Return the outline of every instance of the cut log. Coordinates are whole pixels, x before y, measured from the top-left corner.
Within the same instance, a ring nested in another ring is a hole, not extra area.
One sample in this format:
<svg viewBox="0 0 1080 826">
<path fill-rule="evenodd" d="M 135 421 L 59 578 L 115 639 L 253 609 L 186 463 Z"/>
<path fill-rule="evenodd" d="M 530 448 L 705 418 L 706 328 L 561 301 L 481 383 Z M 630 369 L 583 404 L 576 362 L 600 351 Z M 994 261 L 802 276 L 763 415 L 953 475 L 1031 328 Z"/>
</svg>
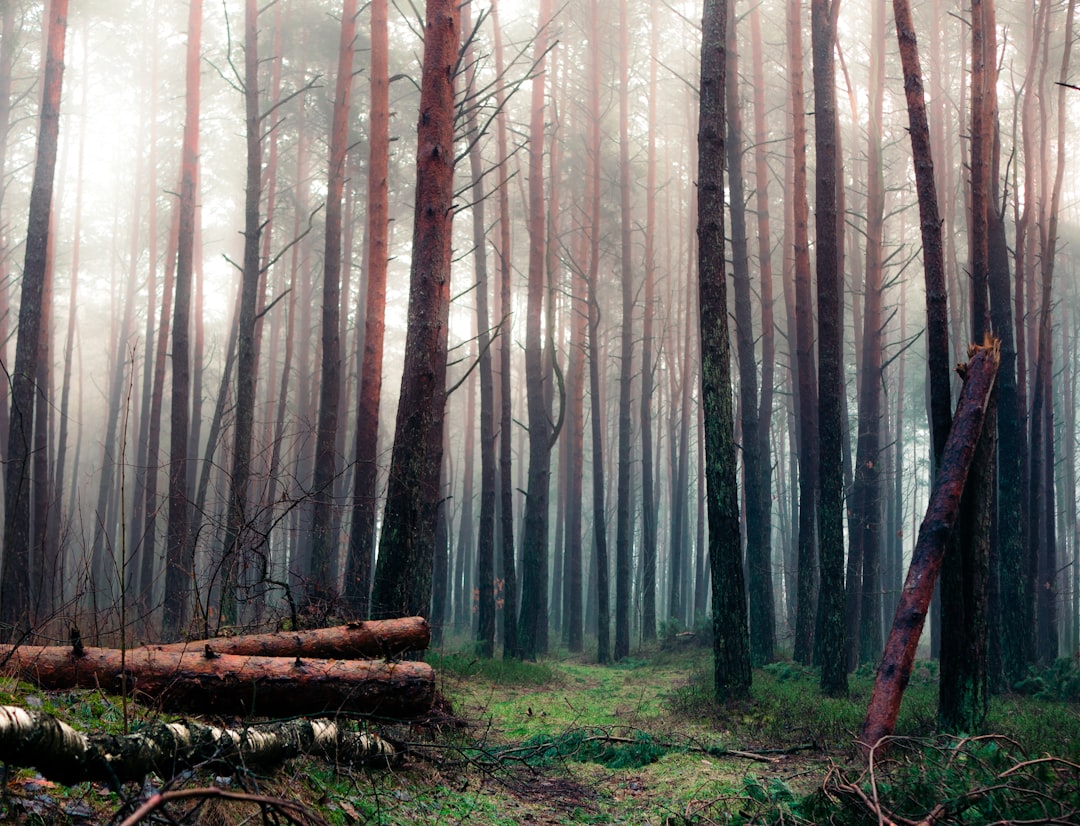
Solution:
<svg viewBox="0 0 1080 826">
<path fill-rule="evenodd" d="M 204 652 L 207 645 L 217 654 L 277 657 L 294 657 L 336 659 L 389 659 L 407 652 L 424 650 L 429 646 L 431 634 L 428 622 L 422 617 L 407 617 L 394 619 L 357 622 L 335 627 L 291 632 L 279 632 L 225 637 L 168 644 L 143 646 L 151 650 L 180 652 L 195 651 Z"/>
<path fill-rule="evenodd" d="M 189 710 L 205 713 L 284 716 L 348 712 L 396 718 L 416 718 L 430 710 L 435 696 L 434 672 L 427 663 L 244 656 L 217 654 L 209 650 L 180 652 L 140 649 L 128 651 L 122 666 L 119 649 L 51 647 L 0 647 L 0 659 L 7 659 L 8 669 L 45 689 L 96 688 L 119 694 L 125 687 L 137 700 L 166 709 Z"/>
<path fill-rule="evenodd" d="M 27 710 L 17 706 L 0 706 L 0 760 L 10 765 L 36 768 L 45 778 L 68 785 L 86 781 L 104 782 L 116 787 L 122 782 L 139 781 L 152 772 L 165 780 L 186 769 L 205 764 L 225 767 L 275 765 L 304 753 L 318 756 L 339 764 L 388 763 L 396 759 L 395 747 L 374 735 L 354 732 L 333 721 L 298 719 L 233 729 L 219 728 L 191 722 L 155 723 L 129 735 L 85 734 L 46 713 Z"/>
<path fill-rule="evenodd" d="M 969 362 L 958 369 L 965 381 L 945 447 L 941 464 L 921 526 L 911 562 L 879 669 L 859 741 L 860 752 L 865 758 L 880 739 L 893 734 L 903 693 L 909 680 L 918 644 L 933 590 L 950 536 L 956 522 L 969 470 L 983 427 L 987 404 L 994 385 L 1000 360 L 998 340 L 992 339 L 984 346 L 974 346 L 969 349 Z"/>
</svg>

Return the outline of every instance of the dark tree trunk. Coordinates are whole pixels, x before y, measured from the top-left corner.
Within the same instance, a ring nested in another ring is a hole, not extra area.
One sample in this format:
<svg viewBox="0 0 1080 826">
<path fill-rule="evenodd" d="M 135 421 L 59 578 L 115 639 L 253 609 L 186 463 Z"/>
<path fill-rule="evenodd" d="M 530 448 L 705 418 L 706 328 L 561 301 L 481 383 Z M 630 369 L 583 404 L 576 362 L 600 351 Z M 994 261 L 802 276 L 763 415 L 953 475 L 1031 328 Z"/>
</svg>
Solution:
<svg viewBox="0 0 1080 826">
<path fill-rule="evenodd" d="M 42 90 L 37 151 L 27 222 L 27 230 L 14 369 L 11 373 L 11 414 L 6 458 L 3 561 L 0 570 L 0 637 L 9 639 L 28 632 L 35 619 L 30 610 L 37 596 L 30 593 L 31 577 L 30 495 L 34 405 L 37 388 L 40 337 L 46 333 L 41 322 L 47 313 L 43 304 L 48 268 L 51 209 L 59 130 L 59 123 L 68 0 L 54 0 L 49 8 L 44 76 Z"/>
<path fill-rule="evenodd" d="M 493 657 L 496 626 L 494 576 L 496 481 L 494 402 L 494 382 L 491 352 L 491 327 L 489 307 L 489 283 L 486 239 L 485 194 L 482 159 L 478 142 L 479 132 L 475 108 L 470 108 L 467 123 L 470 169 L 473 190 L 472 207 L 474 256 L 476 277 L 478 345 L 479 349 L 481 485 L 479 522 L 476 546 L 476 588 L 478 595 L 478 620 L 477 635 L 478 653 L 485 657 Z M 475 93 L 477 86 L 475 74 L 474 45 L 471 39 L 467 45 L 466 58 L 469 94 Z M 463 29 L 469 37 L 473 32 L 469 6 L 463 6 Z M 471 604 L 471 593 L 463 595 Z"/>
<path fill-rule="evenodd" d="M 372 596 L 373 613 L 377 616 L 427 615 L 431 596 L 432 552 L 439 500 L 442 457 L 453 201 L 454 123 L 454 69 L 458 57 L 460 8 L 451 0 L 429 0 L 426 8 L 425 41 L 418 134 L 416 203 L 410 283 L 409 316 L 403 373 L 379 557 Z"/>
<path fill-rule="evenodd" d="M 821 576 L 816 646 L 821 664 L 821 688 L 828 695 L 844 695 L 847 689 L 844 649 L 844 614 L 843 441 L 845 429 L 843 420 L 842 313 L 841 275 L 838 261 L 836 187 L 836 103 L 834 53 L 836 26 L 835 9 L 824 0 L 812 0 L 813 74 L 814 78 L 816 174 L 816 276 L 818 300 L 818 340 L 819 362 L 818 403 L 819 496 L 818 505 L 819 556 Z"/>
<path fill-rule="evenodd" d="M 244 71 L 244 89 L 246 140 L 246 171 L 244 221 L 244 240 L 239 309 L 237 321 L 237 372 L 232 464 L 224 546 L 222 550 L 222 621 L 227 625 L 236 624 L 238 614 L 240 572 L 246 567 L 250 553 L 248 545 L 252 541 L 248 497 L 256 386 L 256 364 L 255 329 L 261 279 L 260 261 L 262 174 L 261 120 L 259 110 L 258 61 L 258 0 L 245 0 Z"/>
<path fill-rule="evenodd" d="M 318 600 L 333 600 L 338 595 L 338 538 L 333 530 L 334 494 L 338 465 L 336 445 L 342 381 L 340 331 L 342 239 L 342 208 L 349 134 L 349 121 L 356 28 L 357 0 L 343 0 L 336 83 L 331 126 L 325 236 L 322 306 L 322 344 L 317 438 L 313 481 L 312 534 L 312 558 L 307 598 Z"/>
<path fill-rule="evenodd" d="M 646 199 L 644 298 L 642 329 L 642 367 L 640 412 L 641 428 L 642 522 L 641 556 L 642 641 L 651 641 L 656 639 L 657 545 L 657 505 L 654 489 L 652 398 L 654 390 L 653 332 L 656 271 L 655 237 L 656 233 L 657 164 L 656 129 L 650 128 L 648 132 Z M 655 4 L 650 4 L 650 32 L 649 109 L 648 124 L 657 124 L 657 83 L 659 32 Z"/>
<path fill-rule="evenodd" d="M 699 321 L 701 334 L 702 402 L 705 418 L 706 491 L 709 523 L 709 559 L 712 577 L 715 694 L 721 703 L 748 697 L 751 682 L 750 653 L 742 563 L 731 386 L 730 354 L 724 260 L 723 172 L 725 113 L 725 54 L 727 15 L 727 0 L 705 0 L 701 60 L 698 156 Z"/>
<path fill-rule="evenodd" d="M 200 53 L 202 14 L 202 0 L 191 0 L 189 5 L 188 38 L 186 54 L 186 115 L 182 150 L 175 294 L 172 325 L 172 377 L 168 512 L 164 605 L 162 636 L 167 642 L 177 639 L 183 630 L 194 576 L 193 559 L 189 558 L 190 540 L 191 501 L 188 471 L 191 378 L 189 330 L 195 238 L 196 184 L 199 148 L 200 80 Z"/>
<path fill-rule="evenodd" d="M 763 461 L 760 448 L 757 372 L 751 301 L 750 266 L 746 221 L 743 162 L 743 129 L 738 94 L 738 58 L 733 3 L 728 9 L 727 58 L 726 75 L 727 159 L 729 174 L 734 310 L 739 371 L 740 412 L 746 528 L 746 563 L 750 620 L 749 628 L 752 660 L 757 666 L 772 661 L 775 638 L 773 596 L 768 542 L 763 543 L 761 473 Z"/>
<path fill-rule="evenodd" d="M 548 510 L 550 480 L 551 424 L 545 394 L 541 321 L 543 310 L 544 286 L 545 218 L 542 162 L 544 135 L 544 56 L 547 50 L 551 1 L 542 0 L 539 11 L 538 32 L 534 45 L 536 60 L 532 85 L 529 155 L 528 205 L 530 246 L 529 251 L 525 356 L 529 446 L 529 461 L 527 491 L 522 530 L 522 582 L 518 642 L 521 656 L 531 660 L 546 652 L 548 616 Z"/>
</svg>

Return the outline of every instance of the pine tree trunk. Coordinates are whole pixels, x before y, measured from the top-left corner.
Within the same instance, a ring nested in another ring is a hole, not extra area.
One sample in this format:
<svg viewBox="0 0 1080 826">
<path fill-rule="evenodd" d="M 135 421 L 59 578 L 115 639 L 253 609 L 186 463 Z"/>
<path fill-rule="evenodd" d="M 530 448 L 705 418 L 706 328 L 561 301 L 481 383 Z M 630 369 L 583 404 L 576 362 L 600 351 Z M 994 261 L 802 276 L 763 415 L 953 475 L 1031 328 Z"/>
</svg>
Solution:
<svg viewBox="0 0 1080 826">
<path fill-rule="evenodd" d="M 530 133 L 528 153 L 528 201 L 529 251 L 526 330 L 525 335 L 525 365 L 528 415 L 529 459 L 527 491 L 522 529 L 521 603 L 518 629 L 518 642 L 521 656 L 530 660 L 546 652 L 548 617 L 548 510 L 550 477 L 551 426 L 544 383 L 541 319 L 543 313 L 545 232 L 544 181 L 542 168 L 544 136 L 545 90 L 544 56 L 547 50 L 551 4 L 550 0 L 542 0 L 539 10 L 538 33 L 534 44 L 535 66 L 532 82 Z"/>
<path fill-rule="evenodd" d="M 190 0 L 186 65 L 186 115 L 182 150 L 175 297 L 172 325 L 172 380 L 167 541 L 165 567 L 164 611 L 162 621 L 162 636 L 167 642 L 178 638 L 187 619 L 188 596 L 194 574 L 192 558 L 188 558 L 191 498 L 188 477 L 190 402 L 191 391 L 189 327 L 195 238 L 196 182 L 199 147 L 200 73 L 200 51 L 202 16 L 202 0 Z"/>
<path fill-rule="evenodd" d="M 54 177 L 56 163 L 68 0 L 54 0 L 49 8 L 45 62 L 36 159 L 29 207 L 14 369 L 11 373 L 11 412 L 6 456 L 3 561 L 0 570 L 0 639 L 9 639 L 29 631 L 35 618 L 31 610 L 37 595 L 31 594 L 30 467 L 33 452 L 31 448 L 40 338 L 45 334 L 41 322 L 45 314 L 43 299 L 48 270 L 47 262 Z"/>
<path fill-rule="evenodd" d="M 796 389 L 799 435 L 799 490 L 798 573 L 794 657 L 797 662 L 808 664 L 813 660 L 815 620 L 818 608 L 818 570 L 816 530 L 818 475 L 817 411 L 816 370 L 813 346 L 813 313 L 810 276 L 806 156 L 805 96 L 803 83 L 802 0 L 789 0 L 787 19 L 794 171 L 793 206 L 795 262 L 795 340 L 797 376 Z"/>
<path fill-rule="evenodd" d="M 836 188 L 836 105 L 834 52 L 836 32 L 835 9 L 824 0 L 812 0 L 812 41 L 815 115 L 816 196 L 816 278 L 818 301 L 818 349 L 819 355 L 817 440 L 819 464 L 818 520 L 820 579 L 816 649 L 821 665 L 821 691 L 832 696 L 847 694 L 847 684 L 844 651 L 844 546 L 843 465 L 842 440 L 845 432 L 841 399 L 844 394 L 842 367 L 842 311 L 841 276 L 838 259 Z"/>
<path fill-rule="evenodd" d="M 749 639 L 742 565 L 731 386 L 731 374 L 724 258 L 723 172 L 725 111 L 725 54 L 727 15 L 727 0 L 705 0 L 701 60 L 698 154 L 699 323 L 701 336 L 702 400 L 705 424 L 706 490 L 709 525 L 709 558 L 713 599 L 714 669 L 716 698 L 720 703 L 748 697 L 751 679 Z"/>
<path fill-rule="evenodd" d="M 427 615 L 431 599 L 432 549 L 441 492 L 440 478 L 442 458 L 453 201 L 454 123 L 454 75 L 460 36 L 460 9 L 452 0 L 429 0 L 426 7 L 425 42 L 418 137 L 416 202 L 410 278 L 409 318 L 402 380 L 384 519 L 372 599 L 374 616 Z"/>
<path fill-rule="evenodd" d="M 507 160 L 509 156 L 504 91 L 500 84 L 496 89 L 497 188 L 498 192 L 499 230 L 496 248 L 499 261 L 500 348 L 499 353 L 499 477 L 498 482 L 500 555 L 502 571 L 502 606 L 504 657 L 519 657 L 517 623 L 517 582 L 515 558 L 512 465 L 511 323 L 512 314 L 511 293 L 511 235 Z M 491 1 L 491 11 L 496 73 L 501 77 L 504 72 L 502 39 L 496 0 Z"/>
</svg>

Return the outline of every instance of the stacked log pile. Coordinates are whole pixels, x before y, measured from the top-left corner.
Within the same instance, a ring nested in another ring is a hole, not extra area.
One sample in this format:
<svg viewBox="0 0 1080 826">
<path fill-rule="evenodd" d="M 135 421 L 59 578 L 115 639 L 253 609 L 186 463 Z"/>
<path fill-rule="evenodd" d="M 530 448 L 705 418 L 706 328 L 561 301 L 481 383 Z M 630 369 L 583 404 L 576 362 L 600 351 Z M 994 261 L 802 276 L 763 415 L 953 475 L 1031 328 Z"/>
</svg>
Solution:
<svg viewBox="0 0 1080 826">
<path fill-rule="evenodd" d="M 434 671 L 427 663 L 413 661 L 395 662 L 389 658 L 428 647 L 431 633 L 423 617 L 365 622 L 314 631 L 274 633 L 193 641 L 171 645 L 152 645 L 126 650 L 84 647 L 74 634 L 71 646 L 21 647 L 0 646 L 0 661 L 12 673 L 47 690 L 84 687 L 129 694 L 139 701 L 167 710 L 220 714 L 283 716 L 347 713 L 406 719 L 418 718 L 429 712 L 435 697 Z"/>
</svg>

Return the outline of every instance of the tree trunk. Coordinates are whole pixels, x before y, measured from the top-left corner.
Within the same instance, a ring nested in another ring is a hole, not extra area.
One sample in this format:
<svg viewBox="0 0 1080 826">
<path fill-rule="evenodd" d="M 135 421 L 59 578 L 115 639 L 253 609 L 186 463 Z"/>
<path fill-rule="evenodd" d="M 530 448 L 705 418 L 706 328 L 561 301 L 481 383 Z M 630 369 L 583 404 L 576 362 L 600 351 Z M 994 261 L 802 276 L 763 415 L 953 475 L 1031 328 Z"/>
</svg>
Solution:
<svg viewBox="0 0 1080 826">
<path fill-rule="evenodd" d="M 704 411 L 707 500 L 709 527 L 709 559 L 712 577 L 715 694 L 719 703 L 748 697 L 751 679 L 750 652 L 742 563 L 731 386 L 731 374 L 724 258 L 723 172 L 725 109 L 725 53 L 727 17 L 727 0 L 705 0 L 701 52 L 698 191 L 699 311 L 702 372 L 702 406 Z"/>
<path fill-rule="evenodd" d="M 338 595 L 338 538 L 332 529 L 334 507 L 333 494 L 338 465 L 336 447 L 342 379 L 340 333 L 342 237 L 342 208 L 346 158 L 349 141 L 349 121 L 356 28 L 357 0 L 343 0 L 336 83 L 331 126 L 325 236 L 322 307 L 322 342 L 318 423 L 313 483 L 311 578 L 305 593 L 308 599 L 331 601 Z"/>
<path fill-rule="evenodd" d="M 842 403 L 844 392 L 842 360 L 843 305 L 838 257 L 836 188 L 837 183 L 835 63 L 834 56 L 836 33 L 835 5 L 830 6 L 826 0 L 812 0 L 812 39 L 815 115 L 816 193 L 816 277 L 818 300 L 818 340 L 819 362 L 817 440 L 819 455 L 818 531 L 819 537 L 820 583 L 816 648 L 821 664 L 821 685 L 823 692 L 834 697 L 847 693 L 844 635 L 844 566 L 843 443 L 845 430 Z"/>
<path fill-rule="evenodd" d="M 479 131 L 475 107 L 470 107 L 467 122 L 470 169 L 473 190 L 472 207 L 474 256 L 476 277 L 478 346 L 479 351 L 481 484 L 478 535 L 476 545 L 476 588 L 478 595 L 477 645 L 481 656 L 492 657 L 494 653 L 496 624 L 496 609 L 494 571 L 495 537 L 496 476 L 494 402 L 494 378 L 490 348 L 492 335 L 489 307 L 489 285 L 486 234 L 484 169 L 478 141 Z M 475 94 L 478 88 L 475 74 L 473 31 L 469 6 L 463 6 L 463 27 L 469 38 L 466 55 L 469 94 Z M 465 593 L 464 597 L 471 603 L 471 593 Z"/>
<path fill-rule="evenodd" d="M 882 160 L 882 133 L 881 122 L 884 92 L 885 48 L 879 48 L 871 63 L 867 162 L 866 245 L 863 324 L 858 405 L 857 444 L 850 512 L 846 615 L 847 619 L 847 667 L 852 670 L 861 662 L 874 662 L 880 654 L 882 629 L 881 578 L 882 523 L 881 458 L 880 449 L 882 425 L 883 267 L 883 242 L 885 194 Z M 871 42 L 885 43 L 885 0 L 874 0 Z"/>
<path fill-rule="evenodd" d="M 34 617 L 30 611 L 36 595 L 31 594 L 30 501 L 33 419 L 40 339 L 43 334 L 42 321 L 45 311 L 42 304 L 46 278 L 54 175 L 56 163 L 68 0 L 54 0 L 49 8 L 46 51 L 36 160 L 27 219 L 27 230 L 14 369 L 11 373 L 11 409 L 5 472 L 4 549 L 0 580 L 0 640 L 29 632 Z"/>
<path fill-rule="evenodd" d="M 426 7 L 425 42 L 418 135 L 416 202 L 410 278 L 409 317 L 402 379 L 386 505 L 372 600 L 374 616 L 426 615 L 431 597 L 432 547 L 439 500 L 442 458 L 453 201 L 455 67 L 458 55 L 460 10 L 452 0 L 429 0 Z"/>
<path fill-rule="evenodd" d="M 544 301 L 544 183 L 542 167 L 544 136 L 544 90 L 545 86 L 544 59 L 547 50 L 552 0 L 541 0 L 534 51 L 536 57 L 532 84 L 528 174 L 529 253 L 525 355 L 529 448 L 528 483 L 522 529 L 522 583 L 518 641 L 521 657 L 533 659 L 547 650 L 548 602 L 548 510 L 550 479 L 551 426 L 544 384 L 541 320 Z"/>
<path fill-rule="evenodd" d="M 177 640 L 187 619 L 189 590 L 193 585 L 193 559 L 188 558 L 191 499 L 188 481 L 190 381 L 189 331 L 195 232 L 196 182 L 199 148 L 200 74 L 200 51 L 202 16 L 202 0 L 190 0 L 186 57 L 186 114 L 182 150 L 175 298 L 172 327 L 172 382 L 167 541 L 165 565 L 165 587 L 162 635 L 166 641 Z"/>
<path fill-rule="evenodd" d="M 371 0 L 371 42 L 366 266 L 367 282 L 361 373 L 356 421 L 356 438 L 352 520 L 343 594 L 354 616 L 368 616 L 374 549 L 378 470 L 378 431 L 385 324 L 389 220 L 388 205 L 389 132 L 388 15 L 387 0 Z"/>
<path fill-rule="evenodd" d="M 773 275 L 771 257 L 772 239 L 770 225 L 768 184 L 769 174 L 767 155 L 768 134 L 765 125 L 765 85 L 763 63 L 760 7 L 756 4 L 750 11 L 754 100 L 754 127 L 756 206 L 759 274 L 760 278 L 759 298 L 761 305 L 761 389 L 757 420 L 758 443 L 756 452 L 759 464 L 757 538 L 751 539 L 748 526 L 748 548 L 752 542 L 758 547 L 758 560 L 767 566 L 764 587 L 768 586 L 770 615 L 760 621 L 767 622 L 769 656 L 771 660 L 776 642 L 775 611 L 773 607 L 772 556 L 772 473 L 771 436 L 775 366 L 775 351 L 773 301 Z"/>
<path fill-rule="evenodd" d="M 653 329 L 655 306 L 656 256 L 655 246 L 656 234 L 657 162 L 656 129 L 650 128 L 648 132 L 646 184 L 646 211 L 644 265 L 644 299 L 642 329 L 642 367 L 640 413 L 641 425 L 642 531 L 641 547 L 642 565 L 641 579 L 642 589 L 642 640 L 646 642 L 656 640 L 657 550 L 657 501 L 654 491 L 653 422 L 652 413 L 654 385 L 654 336 Z M 649 4 L 650 42 L 648 124 L 657 124 L 657 85 L 659 33 L 655 4 Z"/>
<path fill-rule="evenodd" d="M 389 659 L 411 651 L 423 651 L 430 644 L 431 630 L 427 621 L 422 617 L 404 617 L 399 619 L 363 621 L 327 628 L 233 636 L 144 646 L 153 651 L 185 652 L 202 651 L 208 646 L 216 654 L 274 657 L 295 657 L 331 659 Z"/>
<path fill-rule="evenodd" d="M 151 772 L 168 781 L 181 771 L 211 764 L 278 767 L 284 760 L 303 755 L 318 754 L 336 765 L 392 761 L 396 754 L 393 746 L 373 734 L 354 732 L 329 719 L 304 719 L 280 721 L 228 730 L 192 722 L 155 723 L 129 735 L 87 734 L 76 730 L 49 714 L 3 705 L 0 709 L 0 756 L 11 765 L 36 768 L 47 779 L 67 785 L 89 781 L 104 783 L 114 787 L 127 782 L 142 782 Z"/>
<path fill-rule="evenodd" d="M 992 395 L 1000 359 L 999 346 L 995 343 L 987 347 L 975 348 L 963 373 L 965 381 L 954 424 L 949 434 L 926 514 L 919 529 L 919 535 L 881 663 L 859 740 L 860 748 L 864 755 L 883 738 L 893 733 L 903 693 L 909 680 L 919 639 L 928 610 L 937 575 L 959 515 L 961 502 L 984 428 L 984 422 L 992 404 Z"/>
<path fill-rule="evenodd" d="M 734 4 L 728 8 L 727 59 L 726 73 L 727 159 L 729 174 L 734 311 L 739 372 L 739 399 L 745 508 L 746 546 L 751 655 L 755 666 L 772 661 L 775 641 L 774 612 L 769 549 L 762 530 L 762 465 L 768 459 L 760 454 L 760 447 L 757 372 L 751 301 L 750 266 L 746 221 L 743 162 L 743 129 L 738 92 L 738 59 Z"/>
<path fill-rule="evenodd" d="M 619 156 L 621 297 L 619 398 L 618 417 L 618 452 L 616 529 L 616 606 L 614 660 L 621 660 L 629 654 L 630 632 L 630 583 L 632 544 L 631 501 L 631 433 L 632 425 L 631 390 L 633 377 L 634 293 L 632 256 L 629 125 L 629 26 L 627 0 L 619 0 Z"/>
<path fill-rule="evenodd" d="M 222 620 L 227 626 L 237 623 L 241 572 L 249 564 L 254 537 L 250 534 L 249 484 L 257 373 L 256 364 L 255 329 L 261 279 L 260 261 L 262 174 L 261 120 L 259 110 L 258 57 L 258 0 L 245 0 L 244 59 L 244 101 L 245 105 L 246 167 L 244 218 L 244 239 L 239 310 L 237 321 L 237 370 L 232 465 L 224 546 L 222 550 Z"/>
<path fill-rule="evenodd" d="M 434 671 L 427 663 L 227 655 L 205 651 L 180 652 L 139 649 L 125 652 L 114 648 L 24 647 L 0 647 L 0 659 L 7 658 L 7 667 L 45 690 L 90 688 L 118 694 L 126 691 L 163 709 L 186 709 L 205 714 L 238 714 L 268 716 L 291 716 L 347 711 L 393 717 L 416 717 L 429 710 L 435 695 Z"/>
<path fill-rule="evenodd" d="M 814 354 L 813 312 L 810 276 L 806 156 L 805 96 L 803 83 L 802 0 L 789 0 L 787 20 L 794 169 L 793 205 L 795 265 L 796 389 L 799 431 L 799 490 L 798 573 L 794 657 L 797 662 L 809 665 L 813 658 L 815 621 L 818 602 L 818 572 L 816 532 L 818 468 L 816 368 Z"/>
<path fill-rule="evenodd" d="M 496 250 L 499 263 L 499 400 L 499 476 L 498 480 L 500 557 L 502 570 L 502 605 L 504 657 L 519 657 L 517 625 L 517 581 L 515 559 L 512 462 L 511 327 L 512 310 L 510 281 L 512 270 L 509 196 L 508 145 L 504 89 L 500 83 L 496 88 L 496 127 L 499 228 Z M 504 74 L 503 47 L 496 0 L 491 1 L 492 32 L 496 73 L 501 78 Z"/>
</svg>

